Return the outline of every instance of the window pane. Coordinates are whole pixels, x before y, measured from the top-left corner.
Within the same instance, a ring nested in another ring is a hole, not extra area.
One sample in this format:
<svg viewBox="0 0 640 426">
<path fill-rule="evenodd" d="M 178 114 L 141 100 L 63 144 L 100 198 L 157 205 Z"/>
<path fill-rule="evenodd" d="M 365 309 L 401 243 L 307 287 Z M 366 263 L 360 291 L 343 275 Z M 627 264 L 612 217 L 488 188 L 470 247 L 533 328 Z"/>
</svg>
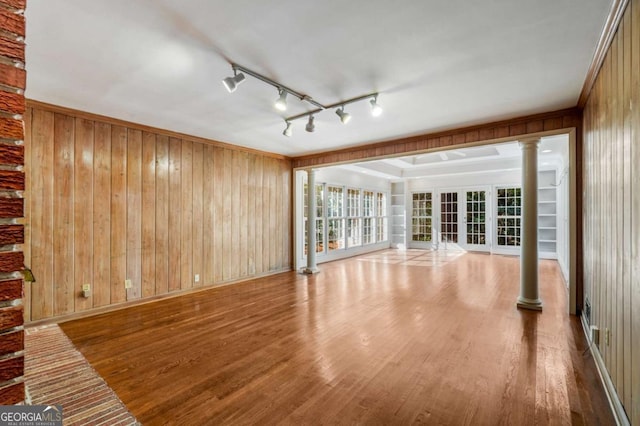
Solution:
<svg viewBox="0 0 640 426">
<path fill-rule="evenodd" d="M 498 188 L 497 193 L 498 198 L 497 203 L 498 207 L 497 211 L 496 232 L 498 236 L 498 245 L 505 246 L 520 246 L 520 226 L 521 204 L 521 189 L 517 187 L 512 188 Z M 484 212 L 484 208 L 481 210 Z"/>
</svg>

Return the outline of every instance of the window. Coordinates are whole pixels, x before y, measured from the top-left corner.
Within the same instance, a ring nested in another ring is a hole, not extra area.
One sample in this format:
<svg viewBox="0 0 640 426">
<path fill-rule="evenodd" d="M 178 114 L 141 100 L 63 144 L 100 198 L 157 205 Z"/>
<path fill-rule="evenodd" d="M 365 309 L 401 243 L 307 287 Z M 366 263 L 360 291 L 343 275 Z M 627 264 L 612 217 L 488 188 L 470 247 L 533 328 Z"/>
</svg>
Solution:
<svg viewBox="0 0 640 426">
<path fill-rule="evenodd" d="M 361 214 L 360 189 L 347 189 L 347 247 L 359 246 L 362 245 L 361 230 L 362 219 Z"/>
<path fill-rule="evenodd" d="M 342 187 L 331 186 L 327 186 L 327 216 L 328 238 L 328 250 L 330 251 L 345 248 L 344 209 L 344 192 Z"/>
<path fill-rule="evenodd" d="M 497 188 L 497 221 L 496 225 L 497 241 L 497 245 L 502 246 L 520 246 L 521 205 L 521 189 L 517 187 L 509 188 Z"/>
<path fill-rule="evenodd" d="M 386 194 L 379 192 L 376 195 L 376 206 L 375 210 L 376 218 L 376 241 L 379 242 L 387 241 L 388 237 L 388 228 L 387 207 Z"/>
<path fill-rule="evenodd" d="M 412 240 L 418 242 L 432 242 L 432 193 L 428 192 L 412 193 Z"/>
<path fill-rule="evenodd" d="M 374 227 L 375 216 L 374 211 L 374 197 L 375 193 L 371 191 L 363 191 L 363 235 L 362 242 L 364 245 L 369 244 L 375 242 Z"/>
<path fill-rule="evenodd" d="M 324 251 L 324 228 L 323 205 L 323 184 L 316 184 L 316 208 L 317 206 L 316 215 L 316 252 L 320 253 Z M 308 201 L 307 203 L 308 186 L 306 182 L 305 182 L 303 190 L 303 195 L 304 199 L 303 201 L 304 209 L 303 207 L 304 223 L 304 252 L 307 253 L 308 247 L 308 235 L 307 231 L 308 211 Z"/>
</svg>

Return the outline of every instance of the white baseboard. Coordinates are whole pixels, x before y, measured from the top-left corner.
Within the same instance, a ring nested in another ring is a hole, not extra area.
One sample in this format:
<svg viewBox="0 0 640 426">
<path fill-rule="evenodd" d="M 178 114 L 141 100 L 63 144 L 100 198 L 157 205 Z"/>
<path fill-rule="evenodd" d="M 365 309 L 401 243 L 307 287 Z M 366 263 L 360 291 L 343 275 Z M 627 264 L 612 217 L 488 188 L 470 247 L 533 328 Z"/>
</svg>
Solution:
<svg viewBox="0 0 640 426">
<path fill-rule="evenodd" d="M 586 323 L 584 315 L 581 315 L 580 320 L 581 318 L 582 327 L 589 345 L 590 350 L 595 362 L 601 381 L 603 385 L 613 414 L 618 426 L 630 426 L 630 423 L 623 406 L 618 396 L 614 385 L 609 375 L 602 357 L 597 346 L 591 341 L 591 337 L 589 331 L 589 324 Z"/>
</svg>

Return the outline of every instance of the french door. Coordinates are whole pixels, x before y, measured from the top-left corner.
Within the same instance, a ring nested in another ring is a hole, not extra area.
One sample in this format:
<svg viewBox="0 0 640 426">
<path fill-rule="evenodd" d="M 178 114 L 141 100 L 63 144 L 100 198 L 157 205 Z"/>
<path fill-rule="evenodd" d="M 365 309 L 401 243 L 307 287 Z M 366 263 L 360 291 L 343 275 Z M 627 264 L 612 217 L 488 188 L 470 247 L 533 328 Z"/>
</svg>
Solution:
<svg viewBox="0 0 640 426">
<path fill-rule="evenodd" d="M 447 246 L 451 244 L 467 250 L 482 251 L 489 249 L 489 234 L 490 227 L 488 223 L 489 218 L 488 209 L 489 204 L 487 201 L 489 193 L 488 188 L 470 188 L 470 189 L 446 191 L 439 192 L 439 243 Z"/>
</svg>

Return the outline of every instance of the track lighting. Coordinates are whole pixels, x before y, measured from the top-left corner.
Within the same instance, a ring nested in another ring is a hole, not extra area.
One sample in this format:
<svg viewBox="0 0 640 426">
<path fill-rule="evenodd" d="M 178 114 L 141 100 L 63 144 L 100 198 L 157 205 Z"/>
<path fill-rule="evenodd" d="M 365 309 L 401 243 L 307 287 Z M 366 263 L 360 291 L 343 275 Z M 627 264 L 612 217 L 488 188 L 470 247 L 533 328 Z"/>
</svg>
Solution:
<svg viewBox="0 0 640 426">
<path fill-rule="evenodd" d="M 370 102 L 371 106 L 371 110 L 372 116 L 376 117 L 381 115 L 383 110 L 381 106 L 377 103 L 377 96 L 375 96 Z"/>
<path fill-rule="evenodd" d="M 232 77 L 228 77 L 223 80 L 223 83 L 225 87 L 230 93 L 234 92 L 239 84 L 245 80 L 245 77 L 243 73 L 237 73 L 235 67 L 234 70 L 234 76 Z"/>
<path fill-rule="evenodd" d="M 372 116 L 379 116 L 382 112 L 382 108 L 377 102 L 378 93 L 370 93 L 331 104 L 327 105 L 323 105 L 306 94 L 301 93 L 295 90 L 247 68 L 231 62 L 231 65 L 234 75 L 223 80 L 223 83 L 229 92 L 234 92 L 239 84 L 245 80 L 245 74 L 246 74 L 274 87 L 278 90 L 279 97 L 275 100 L 274 107 L 281 112 L 287 110 L 287 94 L 297 98 L 301 101 L 312 105 L 316 108 L 293 116 L 284 118 L 287 125 L 282 135 L 289 137 L 292 135 L 292 121 L 308 117 L 308 122 L 305 128 L 307 132 L 314 132 L 315 128 L 314 119 L 314 115 L 324 110 L 332 109 L 338 107 L 335 112 L 339 116 L 342 123 L 346 124 L 351 120 L 351 115 L 345 111 L 345 105 L 370 99 L 371 109 Z"/>
<path fill-rule="evenodd" d="M 287 93 L 284 89 L 279 89 L 279 97 L 274 104 L 275 108 L 281 111 L 285 111 L 287 108 L 287 100 L 286 102 Z"/>
<path fill-rule="evenodd" d="M 351 115 L 348 113 L 344 111 L 344 106 L 342 106 L 342 107 L 336 110 L 336 114 L 340 117 L 340 119 L 343 124 L 347 124 L 350 120 L 351 119 Z"/>
<path fill-rule="evenodd" d="M 313 115 L 309 115 L 309 119 L 307 124 L 305 128 L 307 132 L 314 132 L 315 128 L 314 121 L 314 117 Z"/>
<path fill-rule="evenodd" d="M 291 137 L 292 135 L 292 124 L 290 121 L 286 121 L 286 127 L 283 133 L 284 136 Z"/>
</svg>

